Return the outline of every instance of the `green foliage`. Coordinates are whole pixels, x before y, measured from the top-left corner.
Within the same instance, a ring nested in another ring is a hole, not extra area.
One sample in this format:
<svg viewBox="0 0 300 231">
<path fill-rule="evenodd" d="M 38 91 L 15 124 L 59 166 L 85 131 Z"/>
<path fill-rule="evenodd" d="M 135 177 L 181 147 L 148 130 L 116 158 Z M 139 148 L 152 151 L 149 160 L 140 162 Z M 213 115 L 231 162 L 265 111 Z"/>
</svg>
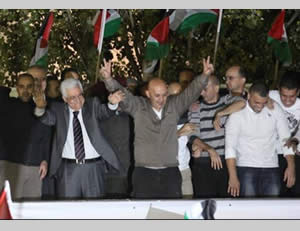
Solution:
<svg viewBox="0 0 300 231">
<path fill-rule="evenodd" d="M 235 64 L 240 64 L 246 67 L 250 74 L 249 83 L 261 77 L 272 83 L 274 74 L 275 61 L 270 47 L 267 43 L 267 33 L 279 10 L 224 10 L 215 68 L 217 76 L 221 78 L 229 66 Z M 95 82 L 97 58 L 97 51 L 93 44 L 93 28 L 92 21 L 96 13 L 96 9 L 86 10 L 68 10 L 54 9 L 54 22 L 50 36 L 49 45 L 49 72 L 59 75 L 64 68 L 71 66 L 78 69 L 87 85 Z M 18 73 L 28 68 L 33 52 L 38 33 L 43 22 L 49 10 L 36 10 L 32 9 L 10 10 L 2 9 L 0 13 L 0 81 L 6 85 L 13 86 Z M 114 75 L 129 76 L 142 79 L 142 66 L 144 58 L 147 37 L 156 24 L 162 19 L 165 10 L 122 9 L 118 11 L 122 18 L 121 27 L 117 34 L 105 39 L 103 46 L 103 54 L 114 49 L 114 58 L 113 71 Z M 170 52 L 163 62 L 162 75 L 165 80 L 170 81 L 176 80 L 179 70 L 188 67 L 198 72 L 202 72 L 202 58 L 210 56 L 213 61 L 217 24 L 210 24 L 206 23 L 195 29 L 189 36 L 181 35 L 171 32 L 170 41 Z M 293 64 L 289 67 L 280 67 L 280 75 L 286 70 L 300 70 L 299 56 L 300 52 L 299 34 L 300 28 L 300 17 L 297 17 L 293 23 L 287 28 L 289 43 L 293 57 Z M 296 11 L 294 10 L 286 10 L 286 24 Z M 158 70 L 153 74 L 158 75 Z"/>
</svg>

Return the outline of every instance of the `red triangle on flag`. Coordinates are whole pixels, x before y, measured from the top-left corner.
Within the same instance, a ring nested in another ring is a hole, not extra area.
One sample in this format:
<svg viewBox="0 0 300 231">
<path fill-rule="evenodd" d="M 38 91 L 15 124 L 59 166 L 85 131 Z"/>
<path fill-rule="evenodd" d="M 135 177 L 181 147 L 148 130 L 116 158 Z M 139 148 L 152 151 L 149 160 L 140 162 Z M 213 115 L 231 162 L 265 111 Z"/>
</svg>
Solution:
<svg viewBox="0 0 300 231">
<path fill-rule="evenodd" d="M 44 30 L 42 35 L 42 39 L 40 44 L 40 48 L 44 48 L 48 46 L 48 42 L 50 34 L 51 29 L 54 19 L 54 17 L 53 12 L 50 12 L 48 16 Z"/>
<path fill-rule="evenodd" d="M 0 219 L 12 219 L 12 218 L 9 208 L 7 201 L 7 198 L 5 189 L 3 189 L 0 197 Z"/>
<path fill-rule="evenodd" d="M 161 44 L 165 44 L 168 43 L 169 37 L 169 17 L 170 16 L 166 17 L 156 25 L 154 29 L 152 30 L 151 35 L 154 38 Z"/>
<path fill-rule="evenodd" d="M 98 45 L 100 32 L 101 30 L 102 16 L 103 10 L 102 10 L 98 12 L 97 11 L 96 18 L 97 16 L 94 26 L 94 35 L 93 33 L 94 46 L 97 47 Z M 110 17 L 110 13 L 111 12 L 107 11 L 106 16 L 106 20 Z"/>
<path fill-rule="evenodd" d="M 268 31 L 268 36 L 272 37 L 274 39 L 281 40 L 283 35 L 284 35 L 284 26 L 285 10 L 282 10 L 280 14 L 278 15 L 273 23 L 271 28 L 269 32 Z"/>
</svg>

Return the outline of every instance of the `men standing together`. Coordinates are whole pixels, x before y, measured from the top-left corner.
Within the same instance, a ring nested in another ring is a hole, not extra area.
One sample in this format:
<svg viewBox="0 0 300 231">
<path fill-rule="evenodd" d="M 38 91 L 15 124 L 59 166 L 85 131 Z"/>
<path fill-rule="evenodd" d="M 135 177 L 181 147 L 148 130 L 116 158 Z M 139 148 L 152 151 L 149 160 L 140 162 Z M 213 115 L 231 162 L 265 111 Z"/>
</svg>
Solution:
<svg viewBox="0 0 300 231">
<path fill-rule="evenodd" d="M 38 188 L 38 194 L 29 194 L 25 197 L 40 197 L 41 181 L 47 175 L 55 178 L 57 199 L 89 199 L 104 198 L 109 187 L 106 187 L 109 172 L 113 175 L 114 171 L 126 173 L 123 178 L 127 181 L 128 164 L 125 163 L 125 171 L 119 161 L 125 158 L 116 154 L 118 144 L 105 135 L 105 130 L 114 127 L 104 122 L 109 117 L 122 115 L 131 116 L 134 121 L 134 158 L 133 170 L 129 185 L 124 184 L 124 191 L 122 195 L 128 195 L 127 188 L 132 188 L 131 197 L 142 199 L 158 199 L 181 198 L 185 195 L 187 199 L 193 196 L 199 198 L 238 196 L 250 197 L 259 196 L 279 196 L 281 181 L 284 181 L 287 188 L 291 188 L 295 183 L 295 169 L 294 152 L 298 153 L 300 111 L 297 98 L 299 88 L 296 79 L 285 76 L 281 81 L 279 91 L 271 91 L 269 100 L 269 90 L 265 84 L 254 83 L 247 94 L 245 90 L 246 74 L 241 66 L 233 66 L 226 71 L 226 82 L 229 93 L 223 96 L 219 94 L 220 86 L 218 78 L 213 75 L 214 69 L 209 57 L 203 60 L 203 74 L 193 77 L 193 72 L 185 70 L 180 75 L 179 82 L 169 86 L 161 78 L 152 78 L 148 83 L 145 93 L 145 97 L 137 96 L 121 85 L 111 75 L 111 63 L 105 61 L 100 71 L 107 89 L 112 92 L 108 98 L 109 104 L 101 104 L 97 98 L 85 97 L 81 82 L 74 76 L 65 76 L 60 86 L 61 98 L 56 96 L 54 101 L 45 95 L 46 85 L 45 69 L 33 67 L 29 70 L 35 77 L 27 73 L 19 76 L 17 83 L 18 100 L 13 100 L 8 97 L 8 91 L 0 87 L 0 99 L 2 103 L 2 109 L 7 108 L 1 115 L 2 120 L 16 119 L 11 126 L 16 126 L 20 129 L 29 126 L 26 132 L 20 131 L 16 137 L 20 143 L 27 142 L 27 148 L 22 151 L 7 141 L 12 135 L 8 129 L 1 133 L 0 148 L 1 159 L 5 155 L 4 150 L 13 150 L 18 156 L 9 155 L 12 161 L 21 160 L 21 164 L 33 170 L 35 178 L 40 180 L 33 188 Z M 25 112 L 27 116 L 14 114 L 15 107 Z M 21 191 L 26 192 L 26 185 L 23 181 Z M 49 145 L 52 137 L 51 156 Z M 41 136 L 35 136 L 36 132 L 41 132 Z M 189 150 L 187 144 L 188 140 L 191 144 Z M 201 96 L 200 101 L 192 106 Z M 191 176 L 190 165 L 192 170 L 192 185 Z M 284 170 L 280 174 L 279 167 Z M 51 129 L 55 134 L 51 136 Z"/>
<path fill-rule="evenodd" d="M 287 187 L 292 187 L 295 182 L 295 174 L 294 155 L 293 150 L 286 147 L 285 143 L 290 137 L 290 133 L 287 122 L 283 111 L 276 102 L 272 110 L 266 107 L 268 100 L 268 95 L 269 91 L 266 85 L 262 83 L 255 83 L 249 88 L 248 101 L 246 107 L 240 111 L 232 114 L 227 122 L 225 131 L 225 156 L 229 174 L 228 191 L 233 197 L 240 196 L 252 197 L 257 196 L 278 196 L 280 192 L 280 180 L 278 164 L 278 158 L 276 148 L 276 143 L 279 142 L 285 158 L 287 162 L 287 167 L 284 173 L 284 177 Z M 279 139 L 277 142 L 277 135 Z"/>
</svg>

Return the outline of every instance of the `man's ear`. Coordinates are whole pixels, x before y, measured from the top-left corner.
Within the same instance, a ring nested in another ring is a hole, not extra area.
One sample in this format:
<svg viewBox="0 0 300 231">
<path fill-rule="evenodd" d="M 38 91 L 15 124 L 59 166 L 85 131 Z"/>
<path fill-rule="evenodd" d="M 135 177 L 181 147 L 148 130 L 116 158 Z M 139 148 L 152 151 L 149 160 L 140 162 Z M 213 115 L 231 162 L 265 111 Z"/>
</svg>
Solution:
<svg viewBox="0 0 300 231">
<path fill-rule="evenodd" d="M 297 98 L 299 96 L 300 90 L 300 88 L 297 92 Z"/>
<path fill-rule="evenodd" d="M 65 103 L 67 103 L 67 99 L 64 97 L 62 97 Z"/>
<path fill-rule="evenodd" d="M 219 93 L 220 85 L 215 85 L 215 89 L 217 93 L 218 91 Z"/>
<path fill-rule="evenodd" d="M 244 86 L 246 83 L 246 78 L 243 77 L 242 79 L 243 83 Z"/>
<path fill-rule="evenodd" d="M 149 90 L 146 90 L 145 93 L 148 99 L 149 97 L 150 99 L 150 95 Z"/>
</svg>

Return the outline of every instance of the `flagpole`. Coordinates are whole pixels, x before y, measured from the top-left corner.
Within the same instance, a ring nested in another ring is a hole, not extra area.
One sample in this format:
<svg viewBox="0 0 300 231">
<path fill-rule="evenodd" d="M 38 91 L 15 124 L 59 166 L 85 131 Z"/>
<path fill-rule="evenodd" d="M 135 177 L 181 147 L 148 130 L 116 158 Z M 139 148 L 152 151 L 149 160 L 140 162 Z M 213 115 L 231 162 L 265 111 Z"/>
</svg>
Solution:
<svg viewBox="0 0 300 231">
<path fill-rule="evenodd" d="M 163 62 L 164 58 L 161 58 L 160 61 L 159 73 L 158 77 L 161 78 L 162 78 L 163 66 Z"/>
<path fill-rule="evenodd" d="M 98 46 L 97 47 L 98 53 L 96 67 L 96 71 L 94 83 L 95 81 L 95 84 L 97 80 L 99 75 L 100 58 L 101 54 L 102 47 L 104 34 L 106 18 L 107 13 L 107 9 L 103 9 L 102 14 L 101 22 L 100 33 L 98 42 Z"/>
<path fill-rule="evenodd" d="M 272 90 L 276 88 L 276 85 L 278 81 L 277 82 L 278 78 L 279 63 L 279 61 L 280 60 L 276 59 L 275 67 L 274 76 L 274 80 L 270 88 Z"/>
<path fill-rule="evenodd" d="M 214 54 L 213 65 L 215 66 L 216 61 L 216 57 L 217 51 L 219 40 L 220 30 L 221 26 L 222 16 L 223 9 L 220 9 L 219 17 L 218 22 L 217 30 L 216 41 L 215 45 Z"/>
</svg>

